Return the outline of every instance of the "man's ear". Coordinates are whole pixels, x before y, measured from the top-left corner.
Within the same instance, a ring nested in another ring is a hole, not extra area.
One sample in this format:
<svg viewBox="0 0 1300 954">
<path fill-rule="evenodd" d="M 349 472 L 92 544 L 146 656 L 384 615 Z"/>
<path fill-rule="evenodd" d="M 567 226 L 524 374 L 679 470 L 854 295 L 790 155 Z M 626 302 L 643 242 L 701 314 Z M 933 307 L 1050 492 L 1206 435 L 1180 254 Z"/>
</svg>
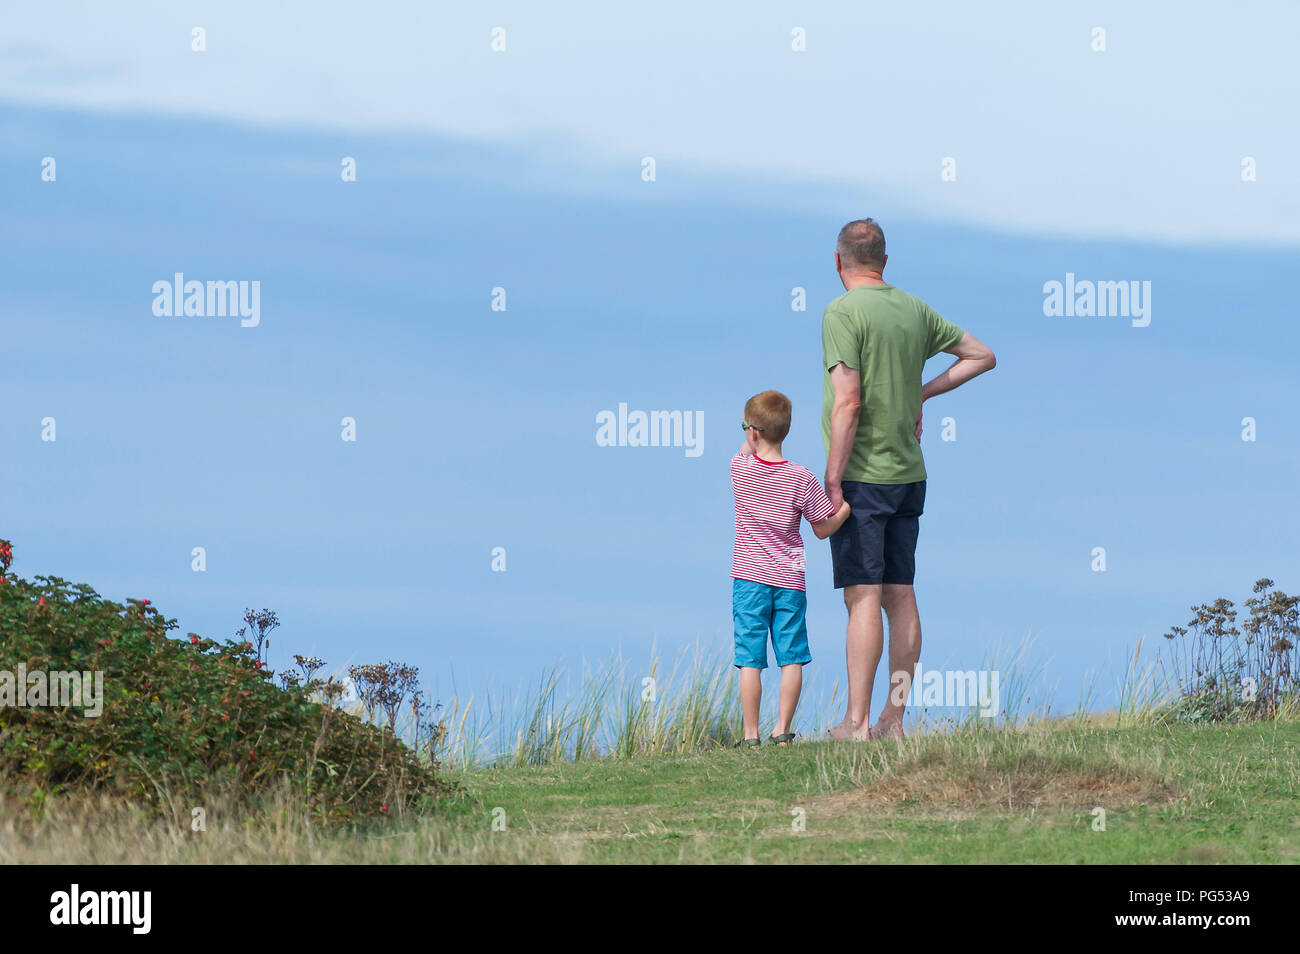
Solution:
<svg viewBox="0 0 1300 954">
<path fill-rule="evenodd" d="M 882 273 L 888 261 L 888 256 L 886 253 L 882 258 L 881 269 Z"/>
<path fill-rule="evenodd" d="M 835 262 L 836 270 L 837 274 L 842 273 L 842 265 L 840 255 L 837 250 L 835 253 Z"/>
</svg>

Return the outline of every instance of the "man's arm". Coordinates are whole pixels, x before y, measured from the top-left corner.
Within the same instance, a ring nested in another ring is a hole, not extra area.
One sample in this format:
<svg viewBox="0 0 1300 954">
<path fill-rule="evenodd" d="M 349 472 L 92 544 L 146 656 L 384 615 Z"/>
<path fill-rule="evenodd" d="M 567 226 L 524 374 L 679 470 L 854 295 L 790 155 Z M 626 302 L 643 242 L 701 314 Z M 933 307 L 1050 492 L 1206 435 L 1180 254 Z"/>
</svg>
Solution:
<svg viewBox="0 0 1300 954">
<path fill-rule="evenodd" d="M 923 386 L 922 393 L 922 401 L 952 390 L 981 374 L 996 367 L 996 357 L 989 348 L 969 333 L 963 333 L 962 338 L 952 347 L 943 350 L 947 353 L 955 355 L 958 359 L 949 368 Z"/>
<path fill-rule="evenodd" d="M 932 397 L 952 390 L 981 374 L 996 367 L 996 357 L 989 348 L 969 333 L 963 332 L 962 338 L 953 346 L 944 350 L 959 359 L 946 370 L 922 387 L 922 403 Z M 923 411 L 918 416 L 915 428 L 915 437 L 919 442 L 922 431 Z"/>
<path fill-rule="evenodd" d="M 830 437 L 825 482 L 826 491 L 833 505 L 839 510 L 844 502 L 841 483 L 853 445 L 858 425 L 861 406 L 861 376 L 858 370 L 839 363 L 830 369 L 831 380 L 834 398 L 830 417 Z"/>
</svg>

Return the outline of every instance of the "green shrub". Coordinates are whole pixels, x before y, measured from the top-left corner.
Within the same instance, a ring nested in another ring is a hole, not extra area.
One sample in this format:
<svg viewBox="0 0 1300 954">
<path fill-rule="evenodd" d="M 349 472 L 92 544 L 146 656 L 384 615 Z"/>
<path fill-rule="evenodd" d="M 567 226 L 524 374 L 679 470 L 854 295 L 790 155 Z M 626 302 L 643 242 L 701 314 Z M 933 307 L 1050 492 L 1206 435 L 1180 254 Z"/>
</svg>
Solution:
<svg viewBox="0 0 1300 954">
<path fill-rule="evenodd" d="M 447 791 L 433 762 L 419 759 L 391 730 L 364 722 L 330 703 L 341 688 L 337 682 L 276 685 L 250 642 L 166 635 L 178 627 L 147 600 L 106 601 L 86 585 L 40 575 L 29 581 L 8 575 L 12 548 L 0 539 L 0 676 L 54 671 L 102 673 L 102 713 L 89 718 L 81 705 L 18 706 L 0 701 L 0 786 L 43 796 L 105 790 L 169 810 L 214 795 L 248 808 L 271 790 L 289 786 L 316 819 L 333 822 L 402 814 Z"/>
</svg>

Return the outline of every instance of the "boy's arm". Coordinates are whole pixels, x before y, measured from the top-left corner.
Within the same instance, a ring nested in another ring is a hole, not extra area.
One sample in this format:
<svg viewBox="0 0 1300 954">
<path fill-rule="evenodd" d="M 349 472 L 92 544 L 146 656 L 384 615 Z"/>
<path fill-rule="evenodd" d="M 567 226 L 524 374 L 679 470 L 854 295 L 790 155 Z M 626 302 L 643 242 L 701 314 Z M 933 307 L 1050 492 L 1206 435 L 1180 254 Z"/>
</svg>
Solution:
<svg viewBox="0 0 1300 954">
<path fill-rule="evenodd" d="M 749 438 L 747 432 L 745 441 L 738 450 L 738 454 L 748 456 L 756 456 L 756 448 Z"/>
<path fill-rule="evenodd" d="M 847 501 L 842 501 L 838 510 L 831 516 L 819 522 L 810 524 L 814 534 L 819 539 L 826 539 L 840 529 L 850 514 L 851 508 Z"/>
<path fill-rule="evenodd" d="M 807 484 L 800 508 L 810 524 L 817 539 L 826 539 L 837 531 L 849 516 L 850 506 L 847 502 L 842 500 L 837 504 L 830 500 L 813 475 L 807 474 Z M 809 516 L 813 514 L 826 515 L 814 522 Z"/>
</svg>

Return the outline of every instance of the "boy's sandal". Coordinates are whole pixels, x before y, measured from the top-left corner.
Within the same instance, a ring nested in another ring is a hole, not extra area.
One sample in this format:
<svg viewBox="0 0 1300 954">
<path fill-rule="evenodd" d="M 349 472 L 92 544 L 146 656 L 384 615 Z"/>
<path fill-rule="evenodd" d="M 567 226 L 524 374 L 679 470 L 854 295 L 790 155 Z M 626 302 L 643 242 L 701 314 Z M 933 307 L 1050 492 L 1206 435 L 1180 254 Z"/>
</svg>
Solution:
<svg viewBox="0 0 1300 954">
<path fill-rule="evenodd" d="M 761 739 L 757 738 L 747 738 L 736 742 L 732 747 L 736 748 L 760 747 L 761 743 Z"/>
<path fill-rule="evenodd" d="M 770 742 L 774 744 L 785 744 L 792 743 L 796 736 L 795 732 L 791 731 L 780 735 L 774 735 L 770 736 Z"/>
</svg>

